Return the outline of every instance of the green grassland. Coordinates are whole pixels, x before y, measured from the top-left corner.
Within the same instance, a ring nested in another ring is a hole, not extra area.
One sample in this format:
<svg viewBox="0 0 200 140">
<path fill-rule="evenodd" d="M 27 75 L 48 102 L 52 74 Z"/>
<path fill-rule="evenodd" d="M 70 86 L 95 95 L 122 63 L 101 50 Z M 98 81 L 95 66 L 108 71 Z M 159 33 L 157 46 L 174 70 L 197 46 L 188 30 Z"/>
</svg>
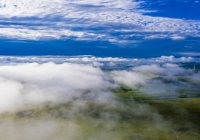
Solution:
<svg viewBox="0 0 200 140">
<path fill-rule="evenodd" d="M 48 103 L 42 106 L 27 106 L 17 111 L 10 113 L 4 113 L 0 115 L 0 139 L 11 140 L 23 140 L 27 139 L 27 134 L 22 134 L 28 130 L 33 130 L 31 133 L 32 139 L 42 140 L 46 139 L 53 140 L 200 140 L 200 110 L 199 85 L 199 81 L 182 76 L 178 76 L 179 82 L 181 82 L 193 85 L 191 88 L 180 87 L 178 91 L 178 98 L 172 98 L 168 99 L 164 98 L 160 98 L 156 96 L 143 93 L 139 90 L 143 85 L 138 85 L 133 88 L 123 85 L 116 89 L 107 89 L 115 95 L 111 102 L 114 102 L 114 105 L 110 104 L 104 104 L 82 99 L 76 99 L 84 102 L 84 105 L 80 105 L 78 106 L 71 101 L 70 103 L 56 104 Z M 40 132 L 35 130 L 35 128 L 39 130 L 42 128 L 47 129 Z M 9 134 L 16 135 L 13 137 Z M 154 78 L 158 78 L 158 76 L 154 76 Z M 188 96 L 192 94 L 193 96 Z"/>
<path fill-rule="evenodd" d="M 132 90 L 125 86 L 121 86 L 123 87 L 116 92 L 116 100 L 120 102 L 119 106 L 108 106 L 104 104 L 99 104 L 92 102 L 87 102 L 85 106 L 81 106 L 74 108 L 73 103 L 63 104 L 50 104 L 39 107 L 25 108 L 19 111 L 12 113 L 6 113 L 1 115 L 0 123 L 2 126 L 5 120 L 12 120 L 12 124 L 14 127 L 18 126 L 17 132 L 20 133 L 26 128 L 27 130 L 27 125 L 32 125 L 37 122 L 54 122 L 56 125 L 56 129 L 48 135 L 48 139 L 62 139 L 69 138 L 73 140 L 108 140 L 112 139 L 117 140 L 178 140 L 176 139 L 185 140 L 196 140 L 200 139 L 199 130 L 200 132 L 200 98 L 181 98 L 173 100 L 156 100 L 136 91 L 136 89 Z M 0 138 L 9 139 L 9 133 L 0 133 Z M 23 140 L 23 136 L 15 138 Z M 35 139 L 41 139 L 36 134 Z M 128 100 L 129 96 L 132 99 Z"/>
</svg>

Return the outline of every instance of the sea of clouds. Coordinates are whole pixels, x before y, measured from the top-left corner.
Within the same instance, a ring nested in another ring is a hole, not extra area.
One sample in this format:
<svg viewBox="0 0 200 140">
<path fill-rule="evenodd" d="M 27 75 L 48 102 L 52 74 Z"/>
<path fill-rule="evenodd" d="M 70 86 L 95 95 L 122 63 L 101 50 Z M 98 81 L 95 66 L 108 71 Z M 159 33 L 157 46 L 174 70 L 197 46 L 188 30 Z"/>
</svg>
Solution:
<svg viewBox="0 0 200 140">
<path fill-rule="evenodd" d="M 0 91 L 2 98 L 0 98 L 0 112 L 3 112 L 25 104 L 36 104 L 48 102 L 68 102 L 76 98 L 86 98 L 104 103 L 109 102 L 115 96 L 107 89 L 112 88 L 118 88 L 121 84 L 129 86 L 134 88 L 138 85 L 144 85 L 142 91 L 149 93 L 165 93 L 169 92 L 175 95 L 176 88 L 173 83 L 165 84 L 162 80 L 149 78 L 147 74 L 162 75 L 166 81 L 167 80 L 173 82 L 179 81 L 176 76 L 187 76 L 193 79 L 199 80 L 199 73 L 194 73 L 192 69 L 186 69 L 180 66 L 178 62 L 198 62 L 199 58 L 184 57 L 180 58 L 176 58 L 172 56 L 167 57 L 163 56 L 158 58 L 142 59 L 111 58 L 113 57 L 104 58 L 89 56 L 83 56 L 71 57 L 71 58 L 59 56 L 55 57 L 45 56 L 31 56 L 27 57 L 1 56 L 0 75 Z M 106 70 L 102 70 L 106 67 L 112 67 L 112 69 Z M 126 68 L 128 64 L 128 69 Z"/>
<path fill-rule="evenodd" d="M 178 87 L 190 87 L 191 85 L 184 83 L 177 85 L 178 81 L 177 76 L 186 76 L 196 80 L 200 80 L 200 72 L 195 73 L 192 69 L 185 69 L 177 62 L 197 62 L 200 60 L 193 58 L 176 58 L 172 56 L 147 59 L 142 59 L 110 58 L 104 58 L 89 56 L 66 57 L 58 56 L 54 57 L 46 56 L 31 56 L 27 57 L 1 56 L 0 75 L 0 115 L 11 114 L 19 111 L 38 107 L 38 108 L 50 104 L 58 105 L 67 104 L 73 104 L 69 110 L 62 108 L 60 109 L 52 115 L 55 116 L 61 112 L 67 113 L 69 117 L 75 118 L 79 116 L 88 118 L 85 112 L 89 112 L 91 107 L 89 104 L 92 103 L 93 109 L 97 105 L 101 105 L 108 109 L 112 108 L 124 110 L 130 109 L 117 100 L 111 89 L 118 89 L 122 84 L 136 89 L 140 85 L 139 91 L 147 94 L 148 95 L 158 95 L 167 97 L 177 97 L 177 91 Z M 41 139 L 69 139 L 74 139 L 80 131 L 79 130 L 80 125 L 78 123 L 71 120 L 65 126 L 58 120 L 52 119 L 51 115 L 43 117 L 35 118 L 28 120 L 24 119 L 18 121 L 13 118 L 7 117 L 1 118 L 0 137 L 10 140 Z M 158 124 L 154 127 L 164 127 L 166 123 L 156 111 L 151 109 L 148 105 L 135 103 L 135 107 L 129 111 L 138 116 L 147 116 L 154 120 Z M 117 124 L 119 120 L 123 118 L 123 113 L 116 112 L 110 111 L 100 111 L 100 119 L 96 122 L 97 124 L 105 119 L 111 121 L 111 123 L 106 124 L 113 129 Z M 107 65 L 114 66 L 123 64 L 124 68 L 128 61 L 132 64 L 128 69 L 119 69 L 103 70 L 102 67 Z M 70 130 L 65 136 L 50 137 L 51 134 L 63 127 Z M 156 79 L 155 76 L 162 76 L 164 79 Z M 32 138 L 27 137 L 32 134 Z M 93 137 L 97 138 L 95 133 Z M 94 110 L 98 111 L 98 107 Z M 6 133 L 2 133 L 5 131 L 9 131 Z M 12 132 L 13 136 L 10 135 Z"/>
</svg>

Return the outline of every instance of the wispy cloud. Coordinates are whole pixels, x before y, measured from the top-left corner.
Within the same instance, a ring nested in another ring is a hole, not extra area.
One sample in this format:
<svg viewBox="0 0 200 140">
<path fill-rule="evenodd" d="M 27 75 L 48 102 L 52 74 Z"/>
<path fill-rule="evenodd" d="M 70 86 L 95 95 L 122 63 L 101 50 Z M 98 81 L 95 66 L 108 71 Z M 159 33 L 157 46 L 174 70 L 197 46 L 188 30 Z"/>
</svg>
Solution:
<svg viewBox="0 0 200 140">
<path fill-rule="evenodd" d="M 180 57 L 168 56 L 164 56 L 153 58 L 129 58 L 109 57 L 96 57 L 88 55 L 81 55 L 79 56 L 69 56 L 71 57 L 65 56 L 0 56 L 0 65 L 5 65 L 27 63 L 37 63 L 41 64 L 49 62 L 52 62 L 58 64 L 65 63 L 86 64 L 91 65 L 97 67 L 116 67 L 118 64 L 120 67 L 127 66 L 135 66 L 143 64 L 143 65 L 152 64 L 172 63 L 187 62 L 199 62 L 200 60 L 200 58 L 190 57 Z"/>
<path fill-rule="evenodd" d="M 200 53 L 196 52 L 181 52 L 177 54 L 192 56 L 200 56 Z"/>
<path fill-rule="evenodd" d="M 0 33 L 2 37 L 29 40 L 40 40 L 45 38 L 52 39 L 58 39 L 72 37 L 76 37 L 76 39 L 85 40 L 105 40 L 113 42 L 120 42 L 121 40 L 124 42 L 135 39 L 127 39 L 127 32 L 132 33 L 132 35 L 139 33 L 142 38 L 150 39 L 159 38 L 170 38 L 174 40 L 179 39 L 183 39 L 187 36 L 199 36 L 200 25 L 200 21 L 168 18 L 143 15 L 144 13 L 153 12 L 141 8 L 141 4 L 146 2 L 138 2 L 130 0 L 95 0 L 91 1 L 87 0 L 61 0 L 57 1 L 51 0 L 38 0 L 34 1 L 28 0 L 2 0 L 0 3 L 0 11 L 1 21 L 4 26 L 1 26 Z M 118 30 L 119 36 L 112 35 Z M 154 33 L 150 37 L 148 33 Z"/>
</svg>

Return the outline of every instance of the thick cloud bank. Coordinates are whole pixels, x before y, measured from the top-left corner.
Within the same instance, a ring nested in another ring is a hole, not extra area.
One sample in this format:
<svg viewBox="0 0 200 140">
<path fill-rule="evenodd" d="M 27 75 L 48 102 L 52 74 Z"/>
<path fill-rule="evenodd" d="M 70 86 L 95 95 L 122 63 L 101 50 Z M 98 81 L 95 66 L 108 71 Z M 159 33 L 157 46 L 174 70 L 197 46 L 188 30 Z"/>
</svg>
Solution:
<svg viewBox="0 0 200 140">
<path fill-rule="evenodd" d="M 186 69 L 181 67 L 177 64 L 168 63 L 144 65 L 132 67 L 132 69 L 126 70 L 112 70 L 108 72 L 104 72 L 103 70 L 97 67 L 105 65 L 95 61 L 91 61 L 92 63 L 81 64 L 77 64 L 67 63 L 58 64 L 51 62 L 39 64 L 37 63 L 21 63 L 5 64 L 0 66 L 0 91 L 1 95 L 0 104 L 0 112 L 3 112 L 18 106 L 21 106 L 25 104 L 37 104 L 51 102 L 56 103 L 60 103 L 69 102 L 75 99 L 80 99 L 91 100 L 96 101 L 100 103 L 107 103 L 114 98 L 114 95 L 107 89 L 112 88 L 117 88 L 121 85 L 125 85 L 130 87 L 135 88 L 139 85 L 143 85 L 140 90 L 145 93 L 155 94 L 165 94 L 170 93 L 176 95 L 177 88 L 186 86 L 186 85 L 190 86 L 186 83 L 178 84 L 174 85 L 173 83 L 177 83 L 179 80 L 176 76 L 186 76 L 197 81 L 200 73 L 195 73 L 190 69 Z M 119 59 L 119 63 L 120 61 L 129 61 L 125 59 Z"/>
<path fill-rule="evenodd" d="M 24 64 L 4 66 L 0 66 L 0 89 L 1 93 L 0 106 L 0 112 L 9 110 L 13 107 L 18 104 L 28 104 L 33 103 L 35 104 L 49 102 L 67 102 L 75 98 L 86 98 L 90 98 L 100 102 L 104 102 L 111 97 L 111 94 L 105 92 L 106 89 L 113 86 L 108 80 L 107 76 L 99 69 L 91 66 L 72 64 L 65 63 L 61 64 L 48 63 L 44 64 L 30 63 L 32 64 Z"/>
<path fill-rule="evenodd" d="M 76 58 L 67 58 L 59 57 L 51 59 L 47 57 L 2 57 L 1 59 L 7 61 L 7 63 L 2 62 L 0 66 L 0 134 L 0 139 L 17 140 L 37 139 L 42 140 L 46 139 L 55 140 L 59 139 L 63 140 L 96 139 L 94 140 L 115 139 L 124 137 L 124 133 L 127 133 L 135 127 L 135 123 L 139 123 L 143 134 L 145 128 L 145 133 L 150 129 L 157 130 L 161 128 L 165 128 L 174 129 L 173 123 L 169 120 L 165 121 L 161 114 L 154 108 L 148 104 L 137 102 L 137 99 L 148 100 L 152 98 L 157 99 L 173 99 L 181 96 L 188 97 L 195 97 L 199 90 L 199 72 L 191 69 L 182 67 L 179 63 L 167 63 L 162 61 L 158 63 L 154 61 L 162 58 L 151 59 L 144 64 L 144 60 L 127 59 L 119 58 L 99 58 L 83 56 L 69 62 L 60 63 L 64 60 L 74 59 Z M 124 70 L 116 69 L 103 70 L 100 68 L 109 65 L 115 67 L 123 64 Z M 29 58 L 32 63 L 22 63 Z M 132 66 L 128 63 L 124 62 L 132 62 Z M 51 60 L 55 62 L 47 62 Z M 173 61 L 175 58 L 171 58 Z M 139 63 L 136 61 L 142 61 Z"/>
</svg>

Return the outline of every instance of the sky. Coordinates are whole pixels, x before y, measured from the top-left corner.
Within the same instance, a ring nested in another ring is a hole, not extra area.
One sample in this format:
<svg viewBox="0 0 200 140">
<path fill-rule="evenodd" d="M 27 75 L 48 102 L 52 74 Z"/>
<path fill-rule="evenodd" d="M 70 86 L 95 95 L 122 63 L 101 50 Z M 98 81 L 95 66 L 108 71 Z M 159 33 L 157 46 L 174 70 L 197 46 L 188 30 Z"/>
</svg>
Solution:
<svg viewBox="0 0 200 140">
<path fill-rule="evenodd" d="M 200 56 L 200 0 L 33 0 L 0 0 L 0 55 L 65 55 L 69 56 L 74 55 L 89 55 L 109 57 L 134 57 L 138 58 L 147 57 L 158 57 L 163 55 L 168 56 Z"/>
</svg>

